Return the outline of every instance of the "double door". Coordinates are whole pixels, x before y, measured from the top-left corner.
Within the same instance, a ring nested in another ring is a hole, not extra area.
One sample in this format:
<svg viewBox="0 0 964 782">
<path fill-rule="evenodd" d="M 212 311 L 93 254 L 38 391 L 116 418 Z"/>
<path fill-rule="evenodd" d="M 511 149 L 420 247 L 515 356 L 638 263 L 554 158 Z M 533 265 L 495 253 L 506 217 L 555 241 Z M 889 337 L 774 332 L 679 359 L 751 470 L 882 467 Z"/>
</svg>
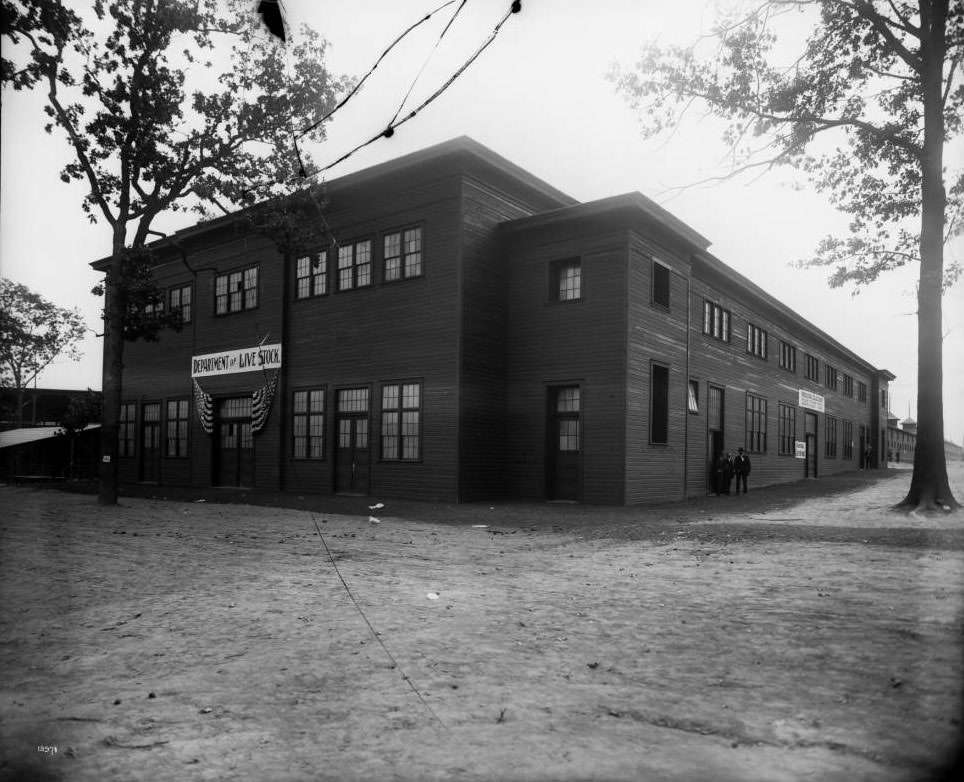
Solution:
<svg viewBox="0 0 964 782">
<path fill-rule="evenodd" d="M 370 441 L 369 388 L 360 388 L 340 389 L 336 395 L 336 434 L 334 487 L 336 492 L 350 494 L 367 495 L 370 490 Z"/>
<path fill-rule="evenodd" d="M 252 487 L 254 483 L 254 447 L 251 417 L 251 396 L 217 400 L 215 408 L 215 436 L 214 482 L 216 486 L 234 487 Z"/>
</svg>

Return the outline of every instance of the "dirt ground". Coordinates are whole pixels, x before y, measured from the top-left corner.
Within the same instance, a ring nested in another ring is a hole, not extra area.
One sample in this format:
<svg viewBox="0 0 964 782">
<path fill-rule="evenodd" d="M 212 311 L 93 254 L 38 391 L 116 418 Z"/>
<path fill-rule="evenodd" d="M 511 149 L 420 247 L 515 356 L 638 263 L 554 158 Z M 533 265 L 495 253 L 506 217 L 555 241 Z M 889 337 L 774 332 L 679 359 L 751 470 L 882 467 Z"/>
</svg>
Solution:
<svg viewBox="0 0 964 782">
<path fill-rule="evenodd" d="M 286 498 L 290 508 L 271 507 L 278 497 L 164 491 L 165 498 L 125 496 L 118 508 L 104 509 L 89 494 L 20 487 L 0 489 L 0 778 L 32 780 L 473 780 L 761 780 L 932 780 L 959 744 L 964 688 L 964 511 L 932 516 L 900 515 L 888 509 L 904 495 L 909 471 L 857 473 L 726 497 L 629 510 L 566 505 L 456 506 L 391 503 L 372 512 L 361 498 Z M 964 500 L 964 463 L 948 465 L 958 500 Z"/>
</svg>

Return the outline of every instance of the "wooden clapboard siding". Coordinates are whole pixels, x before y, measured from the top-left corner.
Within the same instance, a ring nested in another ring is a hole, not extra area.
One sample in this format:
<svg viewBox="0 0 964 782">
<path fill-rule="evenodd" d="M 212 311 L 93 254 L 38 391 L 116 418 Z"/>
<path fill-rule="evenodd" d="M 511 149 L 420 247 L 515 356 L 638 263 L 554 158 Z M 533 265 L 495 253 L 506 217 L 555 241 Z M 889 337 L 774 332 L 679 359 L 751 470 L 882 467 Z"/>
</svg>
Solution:
<svg viewBox="0 0 964 782">
<path fill-rule="evenodd" d="M 623 503 L 624 482 L 624 443 L 625 280 L 626 232 L 571 224 L 548 231 L 534 231 L 511 237 L 508 243 L 508 332 L 506 404 L 506 484 L 509 495 L 536 500 L 546 497 L 546 409 L 548 387 L 575 384 L 582 386 L 582 438 L 581 499 L 588 503 Z M 550 272 L 552 262 L 571 257 L 581 258 L 582 300 L 564 302 L 550 301 Z"/>
<path fill-rule="evenodd" d="M 461 432 L 459 451 L 460 467 L 460 498 L 465 501 L 502 497 L 505 492 L 503 485 L 505 438 L 505 386 L 507 335 L 507 267 L 497 234 L 497 227 L 501 222 L 534 213 L 535 207 L 475 179 L 467 179 L 463 185 L 460 295 L 461 299 L 460 414 Z"/>
<path fill-rule="evenodd" d="M 647 237 L 633 232 L 627 271 L 628 306 L 626 383 L 627 389 L 626 434 L 626 502 L 630 504 L 681 497 L 684 491 L 686 445 L 685 434 L 689 421 L 686 410 L 687 370 L 686 342 L 688 266 L 680 251 L 657 244 Z M 651 443 L 651 375 L 654 362 L 669 369 L 669 399 L 668 444 Z M 653 303 L 652 296 L 654 258 L 670 269 L 670 305 L 668 309 Z"/>
</svg>

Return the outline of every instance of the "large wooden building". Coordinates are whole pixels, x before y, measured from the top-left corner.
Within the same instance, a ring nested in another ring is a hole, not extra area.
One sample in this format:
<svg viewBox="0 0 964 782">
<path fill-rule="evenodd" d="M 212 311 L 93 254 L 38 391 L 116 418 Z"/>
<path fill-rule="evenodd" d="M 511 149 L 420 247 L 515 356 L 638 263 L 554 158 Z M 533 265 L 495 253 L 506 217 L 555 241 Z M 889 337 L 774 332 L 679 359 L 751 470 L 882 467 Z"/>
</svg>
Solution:
<svg viewBox="0 0 964 782">
<path fill-rule="evenodd" d="M 120 480 L 452 501 L 506 499 L 631 504 L 703 495 L 710 490 L 710 466 L 719 451 L 745 448 L 753 462 L 751 487 L 875 466 L 886 443 L 887 385 L 894 375 L 876 368 L 707 252 L 709 241 L 638 192 L 581 204 L 469 138 L 461 138 L 328 182 L 324 206 L 304 214 L 324 227 L 324 239 L 308 251 L 284 256 L 274 241 L 231 215 L 181 231 L 154 246 L 156 279 L 167 295 L 165 306 L 182 309 L 185 327 L 164 332 L 158 343 L 131 343 L 126 348 L 119 453 Z"/>
</svg>

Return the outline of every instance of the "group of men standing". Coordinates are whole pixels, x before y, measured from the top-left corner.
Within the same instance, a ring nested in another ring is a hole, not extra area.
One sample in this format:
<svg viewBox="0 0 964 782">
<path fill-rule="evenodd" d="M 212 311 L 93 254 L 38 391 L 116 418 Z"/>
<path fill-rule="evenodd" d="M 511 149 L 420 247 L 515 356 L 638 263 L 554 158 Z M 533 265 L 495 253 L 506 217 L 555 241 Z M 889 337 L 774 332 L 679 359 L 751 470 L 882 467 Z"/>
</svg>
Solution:
<svg viewBox="0 0 964 782">
<path fill-rule="evenodd" d="M 714 491 L 717 496 L 721 494 L 730 495 L 734 476 L 736 480 L 736 494 L 743 493 L 747 493 L 747 478 L 751 470 L 750 460 L 741 447 L 735 457 L 730 452 L 721 452 L 714 463 L 714 470 L 713 479 Z"/>
</svg>

